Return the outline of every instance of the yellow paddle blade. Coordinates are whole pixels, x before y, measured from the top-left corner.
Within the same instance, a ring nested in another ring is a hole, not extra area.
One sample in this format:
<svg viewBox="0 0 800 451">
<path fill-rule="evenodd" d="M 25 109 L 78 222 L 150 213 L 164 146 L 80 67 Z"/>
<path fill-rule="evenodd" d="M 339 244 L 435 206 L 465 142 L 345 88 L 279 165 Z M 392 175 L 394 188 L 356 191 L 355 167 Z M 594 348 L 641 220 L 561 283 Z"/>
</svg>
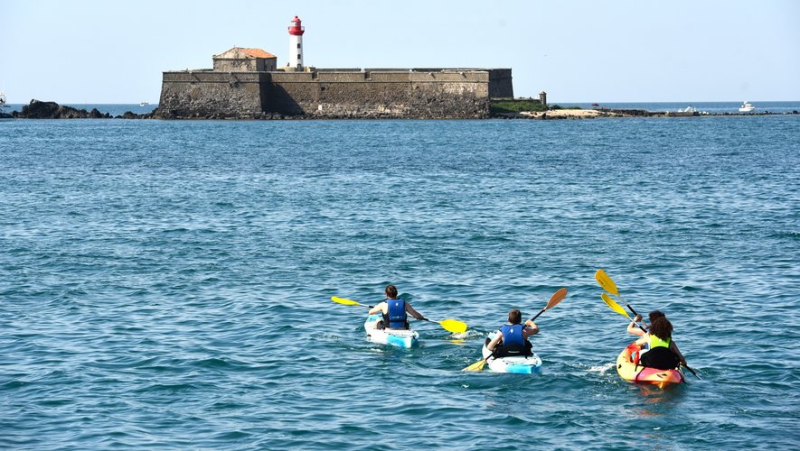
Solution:
<svg viewBox="0 0 800 451">
<path fill-rule="evenodd" d="M 437 321 L 443 328 L 449 332 L 454 333 L 464 333 L 467 329 L 467 324 L 463 322 L 452 319 L 446 319 L 442 321 Z"/>
<path fill-rule="evenodd" d="M 470 365 L 462 370 L 463 371 L 468 371 L 477 372 L 482 371 L 482 370 L 486 363 L 486 359 L 483 359 Z"/>
<path fill-rule="evenodd" d="M 614 301 L 605 293 L 600 296 L 606 304 L 613 310 L 618 313 L 630 319 L 629 314 L 618 304 Z"/>
<path fill-rule="evenodd" d="M 364 305 L 355 301 L 347 299 L 334 296 L 332 296 L 331 299 L 334 302 L 339 303 L 345 305 Z"/>
<path fill-rule="evenodd" d="M 601 287 L 606 291 L 617 296 L 620 296 L 616 285 L 612 279 L 601 269 L 598 269 L 595 275 L 595 277 Z"/>
</svg>

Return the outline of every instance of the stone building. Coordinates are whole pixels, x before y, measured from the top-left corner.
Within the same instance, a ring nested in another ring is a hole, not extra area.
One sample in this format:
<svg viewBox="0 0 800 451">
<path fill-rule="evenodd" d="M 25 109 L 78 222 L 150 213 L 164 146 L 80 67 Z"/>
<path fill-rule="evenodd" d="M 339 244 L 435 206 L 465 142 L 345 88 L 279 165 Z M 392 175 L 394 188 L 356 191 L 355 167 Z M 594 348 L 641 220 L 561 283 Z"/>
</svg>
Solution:
<svg viewBox="0 0 800 451">
<path fill-rule="evenodd" d="M 213 55 L 213 70 L 216 72 L 266 72 L 275 71 L 277 67 L 277 57 L 261 49 L 234 47 L 218 55 Z"/>
</svg>

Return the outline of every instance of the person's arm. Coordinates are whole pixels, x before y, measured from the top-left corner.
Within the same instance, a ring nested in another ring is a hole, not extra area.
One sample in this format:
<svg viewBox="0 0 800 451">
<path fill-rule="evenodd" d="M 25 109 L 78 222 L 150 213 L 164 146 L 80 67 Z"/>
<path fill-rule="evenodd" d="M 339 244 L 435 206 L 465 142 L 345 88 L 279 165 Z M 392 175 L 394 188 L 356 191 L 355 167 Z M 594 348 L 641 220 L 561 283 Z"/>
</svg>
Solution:
<svg viewBox="0 0 800 451">
<path fill-rule="evenodd" d="M 686 361 L 684 357 L 673 340 L 670 343 L 670 348 L 678 357 L 682 366 L 687 366 Z"/>
<path fill-rule="evenodd" d="M 387 305 L 386 302 L 382 302 L 370 309 L 368 314 L 371 315 L 379 313 L 386 313 L 384 310 Z"/>
<path fill-rule="evenodd" d="M 426 320 L 426 318 L 414 309 L 410 304 L 410 303 L 406 302 L 405 304 L 405 308 L 407 312 L 411 314 L 415 319 L 420 320 Z"/>
<path fill-rule="evenodd" d="M 487 347 L 490 351 L 494 351 L 496 347 L 502 340 L 503 334 L 498 332 L 495 336 L 490 342 L 487 346 Z"/>
<path fill-rule="evenodd" d="M 539 330 L 538 326 L 533 322 L 529 320 L 525 322 L 523 330 L 523 337 L 526 339 L 530 336 L 537 334 Z"/>
<path fill-rule="evenodd" d="M 635 343 L 641 345 L 648 343 L 649 337 L 645 335 L 637 339 Z"/>
<path fill-rule="evenodd" d="M 645 335 L 645 332 L 635 324 L 640 321 L 642 319 L 641 315 L 636 315 L 636 316 L 627 327 L 627 332 L 632 335 L 641 336 Z"/>
</svg>

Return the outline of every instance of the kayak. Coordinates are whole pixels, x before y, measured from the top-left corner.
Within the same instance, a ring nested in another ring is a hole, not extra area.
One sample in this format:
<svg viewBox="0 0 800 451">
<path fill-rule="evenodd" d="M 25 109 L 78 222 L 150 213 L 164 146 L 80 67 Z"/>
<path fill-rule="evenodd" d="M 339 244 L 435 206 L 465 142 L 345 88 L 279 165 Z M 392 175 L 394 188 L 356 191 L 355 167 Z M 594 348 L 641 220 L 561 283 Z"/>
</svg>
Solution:
<svg viewBox="0 0 800 451">
<path fill-rule="evenodd" d="M 488 358 L 487 363 L 489 370 L 493 372 L 504 373 L 529 374 L 537 374 L 541 372 L 542 361 L 535 353 L 531 356 L 511 356 L 492 358 Z M 482 350 L 482 354 L 485 359 L 490 356 L 492 352 L 486 346 L 494 337 L 499 331 L 490 333 L 483 346 Z"/>
<path fill-rule="evenodd" d="M 367 334 L 367 339 L 372 342 L 380 344 L 386 344 L 404 348 L 411 348 L 419 343 L 419 334 L 415 331 L 410 329 L 404 330 L 378 329 L 376 323 L 382 319 L 382 315 L 376 314 L 369 316 L 363 325 Z"/>
<path fill-rule="evenodd" d="M 662 388 L 670 384 L 685 382 L 685 378 L 682 372 L 678 369 L 664 370 L 642 366 L 638 364 L 641 353 L 641 345 L 634 342 L 627 346 L 619 355 L 617 359 L 617 371 L 622 379 L 627 381 L 653 384 Z"/>
</svg>

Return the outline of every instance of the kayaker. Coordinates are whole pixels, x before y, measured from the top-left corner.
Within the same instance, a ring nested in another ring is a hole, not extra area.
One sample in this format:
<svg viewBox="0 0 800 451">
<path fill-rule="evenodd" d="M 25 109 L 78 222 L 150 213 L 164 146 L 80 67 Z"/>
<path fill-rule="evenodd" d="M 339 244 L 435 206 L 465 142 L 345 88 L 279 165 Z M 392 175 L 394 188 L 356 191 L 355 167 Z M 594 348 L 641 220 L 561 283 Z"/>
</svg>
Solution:
<svg viewBox="0 0 800 451">
<path fill-rule="evenodd" d="M 684 357 L 671 337 L 673 329 L 672 325 L 664 315 L 656 318 L 651 325 L 648 334 L 638 339 L 636 343 L 642 345 L 646 343 L 649 344 L 649 351 L 642 354 L 639 360 L 640 365 L 647 367 L 665 370 L 677 368 L 680 365 L 686 366 L 686 362 Z"/>
<path fill-rule="evenodd" d="M 409 303 L 402 299 L 398 299 L 398 289 L 393 285 L 387 285 L 385 292 L 386 299 L 368 311 L 370 315 L 376 314 L 380 312 L 383 316 L 383 320 L 378 321 L 377 326 L 378 329 L 385 329 L 388 324 L 388 329 L 409 329 L 408 318 L 409 313 L 417 320 L 426 321 L 427 319 L 413 308 Z"/>
<path fill-rule="evenodd" d="M 633 335 L 640 336 L 646 335 L 646 332 L 639 328 L 636 323 L 640 322 L 642 320 L 642 316 L 638 313 L 627 327 L 627 332 Z M 658 310 L 654 310 L 649 313 L 649 322 L 652 324 L 655 319 L 661 317 L 665 317 L 664 313 Z M 650 328 L 647 324 L 643 324 L 646 330 Z"/>
<path fill-rule="evenodd" d="M 522 315 L 520 309 L 512 309 L 508 315 L 508 324 L 501 327 L 499 332 L 487 345 L 487 349 L 493 352 L 494 357 L 499 357 L 521 355 L 532 355 L 532 345 L 527 338 L 539 332 L 538 326 L 530 320 L 526 321 L 524 325 L 521 324 Z"/>
</svg>

